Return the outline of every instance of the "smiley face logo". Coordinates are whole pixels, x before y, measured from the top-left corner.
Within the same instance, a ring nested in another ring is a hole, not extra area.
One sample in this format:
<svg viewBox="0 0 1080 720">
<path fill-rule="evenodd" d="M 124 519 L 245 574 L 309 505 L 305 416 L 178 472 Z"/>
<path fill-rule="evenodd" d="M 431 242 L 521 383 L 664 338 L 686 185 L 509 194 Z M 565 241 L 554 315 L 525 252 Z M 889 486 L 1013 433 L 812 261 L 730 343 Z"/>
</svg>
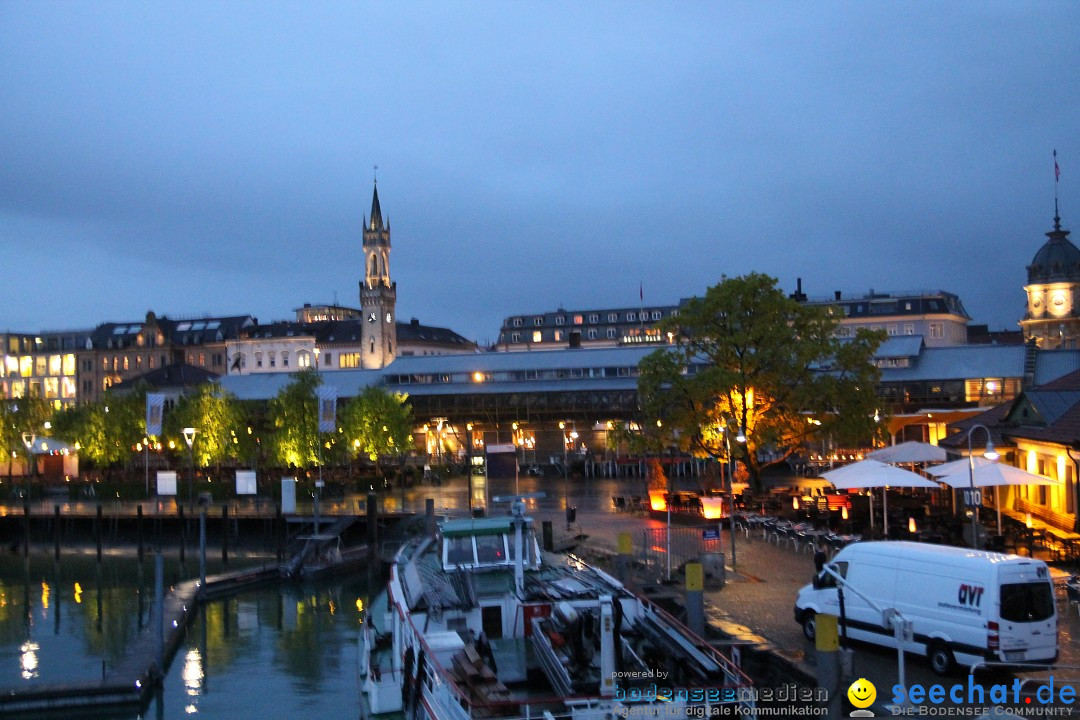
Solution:
<svg viewBox="0 0 1080 720">
<path fill-rule="evenodd" d="M 849 700 L 854 707 L 864 709 L 872 705 L 876 698 L 876 688 L 872 683 L 864 678 L 860 678 L 852 683 L 848 690 L 847 695 Z"/>
</svg>

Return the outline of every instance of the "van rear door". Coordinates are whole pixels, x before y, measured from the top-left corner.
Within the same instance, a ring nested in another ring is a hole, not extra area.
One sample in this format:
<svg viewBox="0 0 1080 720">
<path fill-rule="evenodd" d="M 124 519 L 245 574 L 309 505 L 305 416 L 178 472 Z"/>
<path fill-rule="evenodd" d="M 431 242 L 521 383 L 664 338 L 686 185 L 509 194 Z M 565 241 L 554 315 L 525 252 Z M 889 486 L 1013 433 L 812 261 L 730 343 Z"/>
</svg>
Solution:
<svg viewBox="0 0 1080 720">
<path fill-rule="evenodd" d="M 999 647 L 1002 660 L 1009 662 L 1034 662 L 1051 660 L 1057 656 L 1057 624 L 1056 609 L 1053 589 L 1046 566 L 1041 564 L 1032 566 L 1000 567 L 998 595 L 998 621 Z M 993 637 L 993 625 L 988 632 Z"/>
</svg>

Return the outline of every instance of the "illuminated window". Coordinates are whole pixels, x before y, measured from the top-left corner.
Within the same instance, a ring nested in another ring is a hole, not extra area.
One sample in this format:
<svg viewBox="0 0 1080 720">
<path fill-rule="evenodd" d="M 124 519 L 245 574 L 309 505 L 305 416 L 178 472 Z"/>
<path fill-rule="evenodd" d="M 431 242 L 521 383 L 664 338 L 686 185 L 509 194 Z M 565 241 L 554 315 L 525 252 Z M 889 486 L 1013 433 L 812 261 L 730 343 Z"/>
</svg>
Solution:
<svg viewBox="0 0 1080 720">
<path fill-rule="evenodd" d="M 573 319 L 573 324 L 578 325 L 584 324 L 583 323 L 583 316 L 581 315 L 575 315 Z"/>
<path fill-rule="evenodd" d="M 13 377 L 19 375 L 19 363 L 18 358 L 11 356 L 5 356 L 4 363 L 6 367 L 6 375 Z"/>
<path fill-rule="evenodd" d="M 62 357 L 62 374 L 66 376 L 73 376 L 76 372 L 76 360 L 74 354 L 67 354 Z"/>
<path fill-rule="evenodd" d="M 532 335 L 532 342 L 537 343 L 542 341 L 542 331 L 534 331 Z"/>
<path fill-rule="evenodd" d="M 339 368 L 356 368 L 360 367 L 361 358 L 359 353 L 339 353 Z"/>
<path fill-rule="evenodd" d="M 555 331 L 554 336 L 554 341 L 558 342 L 562 341 L 563 337 L 562 331 Z"/>
<path fill-rule="evenodd" d="M 30 377 L 33 373 L 33 359 L 29 356 L 22 356 L 20 359 L 20 377 Z"/>
<path fill-rule="evenodd" d="M 311 367 L 311 354 L 307 351 L 301 351 L 297 352 L 297 367 L 304 368 Z"/>
<path fill-rule="evenodd" d="M 141 370 L 142 366 L 142 356 L 136 356 L 135 361 L 136 368 L 137 370 Z"/>
<path fill-rule="evenodd" d="M 48 359 L 44 356 L 39 356 L 35 358 L 35 370 L 34 374 L 38 376 L 45 376 L 47 373 Z"/>
<path fill-rule="evenodd" d="M 61 398 L 70 399 L 76 397 L 76 388 L 74 380 L 69 377 L 63 377 L 61 380 Z"/>
<path fill-rule="evenodd" d="M 62 360 L 60 355 L 50 355 L 48 362 L 49 367 L 48 370 L 48 374 L 54 376 L 62 375 Z"/>
<path fill-rule="evenodd" d="M 148 368 L 150 369 L 154 369 L 155 367 L 155 356 L 151 355 L 149 356 L 148 357 Z"/>
<path fill-rule="evenodd" d="M 129 357 L 124 355 L 123 360 L 123 368 L 124 372 L 129 370 Z"/>
<path fill-rule="evenodd" d="M 43 383 L 44 391 L 44 397 L 47 399 L 55 399 L 59 397 L 59 378 L 55 377 L 49 377 L 44 379 Z"/>
</svg>

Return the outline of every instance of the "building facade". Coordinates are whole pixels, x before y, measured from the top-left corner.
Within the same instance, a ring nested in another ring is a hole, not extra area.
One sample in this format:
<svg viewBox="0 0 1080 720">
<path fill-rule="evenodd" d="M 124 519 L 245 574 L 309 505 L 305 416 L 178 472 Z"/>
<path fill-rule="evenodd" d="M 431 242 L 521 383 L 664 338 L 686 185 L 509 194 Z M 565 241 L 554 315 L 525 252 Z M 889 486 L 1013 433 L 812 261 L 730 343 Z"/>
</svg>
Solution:
<svg viewBox="0 0 1080 720">
<path fill-rule="evenodd" d="M 1068 240 L 1069 232 L 1061 227 L 1060 217 L 1054 216 L 1054 229 L 1046 233 L 1048 239 L 1036 254 L 1027 269 L 1027 284 L 1024 289 L 1027 297 L 1026 313 L 1020 323 L 1025 338 L 1034 341 L 1040 348 L 1076 348 L 1080 339 L 1080 251 Z"/>
<path fill-rule="evenodd" d="M 78 352 L 86 347 L 92 331 L 58 331 L 32 334 L 22 333 L 0 333 L 0 399 L 16 399 L 29 396 L 44 397 L 57 409 L 76 403 L 78 399 L 79 375 Z"/>
</svg>

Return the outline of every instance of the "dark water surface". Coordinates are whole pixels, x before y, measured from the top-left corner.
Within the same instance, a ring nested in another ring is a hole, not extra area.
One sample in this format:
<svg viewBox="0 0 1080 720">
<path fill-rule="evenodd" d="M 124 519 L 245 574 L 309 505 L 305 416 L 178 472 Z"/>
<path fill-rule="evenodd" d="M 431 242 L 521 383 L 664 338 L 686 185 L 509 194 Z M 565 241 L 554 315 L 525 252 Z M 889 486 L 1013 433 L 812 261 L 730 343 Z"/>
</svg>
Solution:
<svg viewBox="0 0 1080 720">
<path fill-rule="evenodd" d="M 277 718 L 358 718 L 356 674 L 358 638 L 362 608 L 381 581 L 364 574 L 311 584 L 270 586 L 208 603 L 192 623 L 168 669 L 163 690 L 143 712 L 96 714 L 96 718 L 205 718 L 269 720 Z M 154 593 L 154 563 L 150 555 L 141 565 L 134 556 L 106 556 L 99 565 L 94 556 L 69 555 L 56 564 L 49 556 L 33 555 L 28 562 L 19 555 L 0 555 L 0 689 L 100 680 L 103 671 L 119 661 L 140 629 L 150 622 Z M 166 559 L 165 583 L 198 576 L 198 565 L 190 554 L 184 566 L 176 558 Z M 264 558 L 231 561 L 228 569 L 272 563 Z M 208 564 L 208 575 L 221 569 L 220 562 Z"/>
</svg>

